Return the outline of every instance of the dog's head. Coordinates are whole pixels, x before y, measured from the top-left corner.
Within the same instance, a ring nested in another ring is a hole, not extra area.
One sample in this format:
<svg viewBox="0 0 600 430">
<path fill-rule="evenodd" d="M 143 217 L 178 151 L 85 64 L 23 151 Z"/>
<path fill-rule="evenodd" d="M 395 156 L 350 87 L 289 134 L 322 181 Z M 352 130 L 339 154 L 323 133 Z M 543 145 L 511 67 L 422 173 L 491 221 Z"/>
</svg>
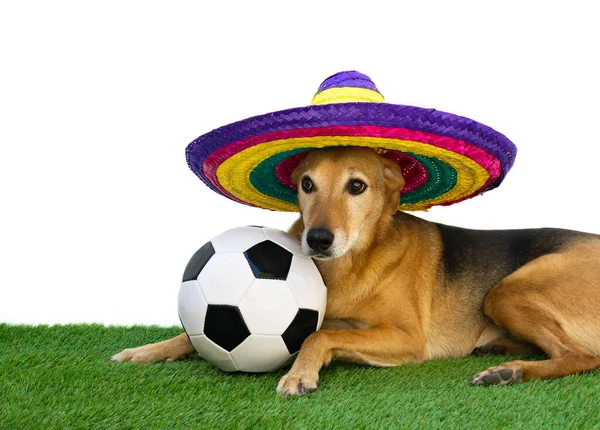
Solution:
<svg viewBox="0 0 600 430">
<path fill-rule="evenodd" d="M 306 255 L 319 259 L 339 258 L 352 250 L 359 250 L 370 244 L 375 233 L 382 222 L 387 223 L 397 209 L 401 190 L 405 183 L 399 166 L 392 161 L 382 157 L 370 148 L 347 147 L 314 150 L 304 159 L 292 174 L 292 179 L 298 188 L 298 200 L 304 227 L 302 235 L 302 248 Z"/>
</svg>

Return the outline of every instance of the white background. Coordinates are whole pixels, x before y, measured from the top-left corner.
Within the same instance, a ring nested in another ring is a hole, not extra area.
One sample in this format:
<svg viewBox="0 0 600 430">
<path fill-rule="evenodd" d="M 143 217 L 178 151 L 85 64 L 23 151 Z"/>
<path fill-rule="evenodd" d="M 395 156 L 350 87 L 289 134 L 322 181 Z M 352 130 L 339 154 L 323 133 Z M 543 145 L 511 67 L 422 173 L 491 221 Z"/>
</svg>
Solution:
<svg viewBox="0 0 600 430">
<path fill-rule="evenodd" d="M 176 299 L 180 278 L 188 259 L 199 246 L 223 230 L 240 225 L 257 224 L 286 229 L 296 216 L 249 208 L 227 200 L 206 188 L 185 165 L 184 149 L 190 141 L 216 127 L 257 114 L 307 104 L 323 79 L 336 72 L 353 68 L 370 75 L 389 102 L 435 108 L 473 118 L 506 134 L 520 148 L 516 163 L 501 188 L 453 207 L 436 208 L 422 216 L 431 220 L 474 228 L 564 227 L 600 233 L 598 185 L 600 70 L 598 59 L 600 32 L 594 2 L 467 2 L 237 2 L 22 2 L 2 2 L 0 21 L 0 322 L 31 323 L 177 324 Z"/>
</svg>

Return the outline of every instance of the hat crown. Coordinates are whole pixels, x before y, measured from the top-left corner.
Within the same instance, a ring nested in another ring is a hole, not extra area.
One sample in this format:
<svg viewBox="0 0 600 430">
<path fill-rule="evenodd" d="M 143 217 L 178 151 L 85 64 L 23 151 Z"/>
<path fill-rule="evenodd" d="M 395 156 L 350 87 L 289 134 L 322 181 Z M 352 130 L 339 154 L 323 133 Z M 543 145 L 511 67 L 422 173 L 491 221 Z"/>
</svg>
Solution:
<svg viewBox="0 0 600 430">
<path fill-rule="evenodd" d="M 331 88 L 352 87 L 365 88 L 377 91 L 378 90 L 370 77 L 357 71 L 341 71 L 325 79 L 318 89 L 318 92 Z"/>
<path fill-rule="evenodd" d="M 335 74 L 327 78 L 320 86 L 311 103 L 313 105 L 336 103 L 359 102 L 385 102 L 383 97 L 373 82 L 368 76 L 357 71 L 344 71 Z"/>
</svg>

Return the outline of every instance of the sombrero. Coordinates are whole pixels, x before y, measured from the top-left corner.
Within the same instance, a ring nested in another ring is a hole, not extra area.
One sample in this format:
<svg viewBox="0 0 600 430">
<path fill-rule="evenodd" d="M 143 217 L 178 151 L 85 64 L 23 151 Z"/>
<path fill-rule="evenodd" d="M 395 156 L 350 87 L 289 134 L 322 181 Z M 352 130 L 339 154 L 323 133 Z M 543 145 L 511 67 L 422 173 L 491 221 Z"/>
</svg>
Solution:
<svg viewBox="0 0 600 430">
<path fill-rule="evenodd" d="M 337 146 L 358 146 L 374 148 L 382 156 L 393 160 L 401 167 L 406 183 L 400 199 L 399 210 L 425 210 L 434 205 L 449 205 L 481 194 L 498 186 L 513 165 L 516 154 L 516 146 L 502 134 L 489 127 L 467 118 L 431 109 L 385 103 L 383 97 L 369 77 L 356 71 L 347 71 L 330 76 L 321 84 L 310 106 L 288 109 L 253 117 L 221 127 L 199 137 L 186 147 L 187 163 L 194 173 L 212 190 L 235 201 L 249 205 L 279 211 L 297 211 L 296 187 L 289 178 L 296 166 L 313 149 Z"/>
</svg>

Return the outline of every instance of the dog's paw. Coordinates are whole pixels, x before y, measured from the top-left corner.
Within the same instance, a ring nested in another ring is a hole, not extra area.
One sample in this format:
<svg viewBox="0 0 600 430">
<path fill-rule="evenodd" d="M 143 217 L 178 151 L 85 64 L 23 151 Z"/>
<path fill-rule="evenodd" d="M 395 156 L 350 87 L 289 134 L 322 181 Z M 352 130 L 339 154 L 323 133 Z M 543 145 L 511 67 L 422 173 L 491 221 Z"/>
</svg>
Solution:
<svg viewBox="0 0 600 430">
<path fill-rule="evenodd" d="M 517 361 L 489 368 L 475 375 L 470 382 L 471 385 L 495 385 L 499 386 L 521 382 L 523 375 L 522 367 Z"/>
<path fill-rule="evenodd" d="M 110 358 L 109 361 L 118 362 L 127 362 L 129 361 L 143 363 L 165 361 L 170 362 L 176 360 L 176 357 L 172 357 L 164 350 L 160 348 L 157 348 L 153 345 L 146 345 L 141 347 L 126 349 Z"/>
<path fill-rule="evenodd" d="M 277 393 L 281 394 L 285 398 L 292 396 L 300 396 L 315 391 L 318 385 L 318 373 L 310 374 L 303 374 L 291 372 L 282 377 L 277 387 Z"/>
</svg>

